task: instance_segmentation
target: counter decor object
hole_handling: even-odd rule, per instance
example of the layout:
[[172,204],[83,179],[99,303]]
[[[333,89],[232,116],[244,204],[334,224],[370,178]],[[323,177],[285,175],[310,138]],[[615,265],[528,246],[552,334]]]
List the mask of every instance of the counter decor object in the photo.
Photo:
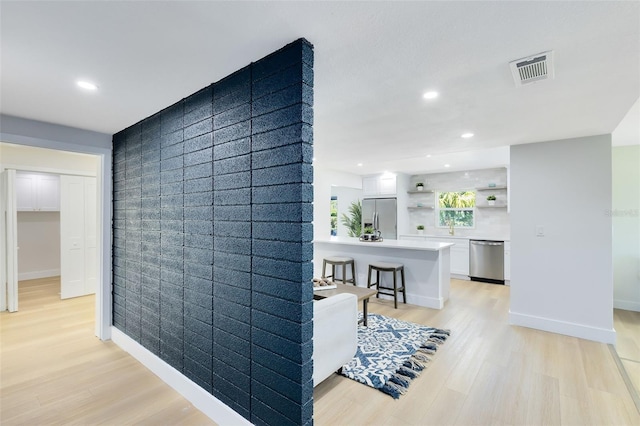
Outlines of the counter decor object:
[[359,241],[364,242],[381,242],[383,241],[383,237],[373,234],[363,234],[363,235],[359,237]]
[[496,197],[495,195],[490,195],[487,197],[488,205],[493,206],[495,205]]
[[423,191],[424,189],[424,183],[420,182],[416,183],[416,190],[419,191]]
[[318,291],[334,289],[338,286],[332,281],[326,278],[313,278],[313,283],[314,291]]
[[381,242],[383,239],[380,231],[376,231],[373,227],[367,227],[365,228],[364,229],[364,233],[359,238],[360,241],[367,242]]
[[423,235],[424,233],[424,229],[425,229],[424,225],[418,225],[417,228],[417,232],[419,235]]
[[495,188],[496,186],[496,184],[494,183],[488,183],[487,187],[488,186],[490,188]]

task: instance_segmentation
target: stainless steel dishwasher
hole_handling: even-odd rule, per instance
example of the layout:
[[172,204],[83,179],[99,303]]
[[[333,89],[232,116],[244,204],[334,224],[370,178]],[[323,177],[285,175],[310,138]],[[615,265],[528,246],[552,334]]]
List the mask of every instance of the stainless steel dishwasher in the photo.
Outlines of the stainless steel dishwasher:
[[469,275],[471,280],[499,284],[504,284],[504,241],[480,240],[470,240],[469,251]]

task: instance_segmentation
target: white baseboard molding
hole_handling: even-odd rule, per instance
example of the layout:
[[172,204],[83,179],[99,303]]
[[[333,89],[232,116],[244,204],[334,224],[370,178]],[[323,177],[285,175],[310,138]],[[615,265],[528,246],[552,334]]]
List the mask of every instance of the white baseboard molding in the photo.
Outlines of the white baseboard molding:
[[[444,306],[444,300],[441,298],[434,298],[408,293],[406,295],[407,298],[406,303],[419,306],[436,309],[442,309]],[[384,294],[379,294],[378,298],[386,300],[393,300],[393,296]],[[402,294],[400,291],[398,294],[398,304],[403,303]],[[376,299],[376,296],[372,297]]]
[[[436,309],[442,309],[444,306],[444,298],[435,298],[431,297],[423,296],[407,293],[407,303],[424,307]],[[387,296],[391,299],[394,299],[390,296]]]
[[509,324],[514,325],[521,326],[570,336],[609,344],[615,344],[616,340],[616,333],[614,329],[608,329],[598,328],[586,325],[562,321],[513,312],[509,310]]
[[18,273],[18,281],[29,280],[35,279],[53,277],[61,275],[60,269],[51,269],[47,270],[44,270],[28,272]]
[[452,273],[450,274],[450,278],[452,278],[462,280],[470,281],[470,278],[467,273],[467,275],[464,275]]
[[640,312],[640,302],[631,301],[616,299],[614,299],[614,308],[624,310]]
[[216,423],[222,425],[252,425],[246,419],[182,374],[177,370],[122,332],[115,327],[111,327],[111,338],[114,343],[134,357],[155,374]]

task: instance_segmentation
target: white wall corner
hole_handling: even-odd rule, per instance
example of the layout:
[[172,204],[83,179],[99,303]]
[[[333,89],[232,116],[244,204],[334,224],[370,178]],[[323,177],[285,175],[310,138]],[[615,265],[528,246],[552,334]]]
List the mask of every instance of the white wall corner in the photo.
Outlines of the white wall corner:
[[252,425],[246,419],[182,374],[177,370],[122,332],[115,327],[111,327],[111,336],[113,342],[140,362],[147,368],[175,390],[217,424],[226,425]]
[[630,311],[640,312],[640,302],[630,301],[626,300],[614,299],[614,308],[617,309],[625,310]]
[[616,345],[616,333],[615,329],[607,329],[592,327],[587,325],[568,322],[518,313],[509,310],[509,324],[512,325],[525,327],[574,337],[603,343]]

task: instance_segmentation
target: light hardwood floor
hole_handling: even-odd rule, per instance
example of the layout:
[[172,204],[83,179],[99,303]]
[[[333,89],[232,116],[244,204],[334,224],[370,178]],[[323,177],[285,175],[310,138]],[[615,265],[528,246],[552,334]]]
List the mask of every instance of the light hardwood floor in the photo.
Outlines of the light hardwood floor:
[[138,362],[111,342],[102,342],[94,336],[94,295],[64,300],[59,299],[59,277],[19,282],[19,313],[0,313],[0,421],[1,425],[40,425],[67,424],[90,425],[97,424],[120,425],[138,424],[193,425],[210,425],[214,423],[176,392]]
[[[314,419],[317,425],[418,425],[441,424],[482,425],[514,424],[529,425],[638,425],[640,419],[606,345],[554,334],[507,325],[509,287],[453,280],[451,298],[444,310],[431,310],[403,304],[395,311],[391,303],[372,301],[370,311],[418,323],[452,329],[452,336],[439,350],[430,366],[410,387],[409,392],[398,400],[338,375],[333,375],[315,389]],[[93,334],[93,296],[59,301],[59,287],[47,280],[34,280],[20,285],[20,313],[0,313],[0,409],[1,425],[98,424],[213,424],[205,416],[136,361],[112,343],[99,341]]]
[[617,334],[616,350],[627,373],[637,393],[640,393],[640,312],[614,309],[614,324]]
[[439,349],[429,367],[411,384],[407,394],[396,400],[378,391],[335,374],[315,388],[314,418],[317,425],[556,425],[639,425],[640,417],[607,345],[546,332],[508,325],[509,287],[465,281],[452,280],[451,297],[442,311],[402,305],[395,311],[392,302],[373,301],[369,305],[369,311],[431,326],[451,329],[453,335]]

